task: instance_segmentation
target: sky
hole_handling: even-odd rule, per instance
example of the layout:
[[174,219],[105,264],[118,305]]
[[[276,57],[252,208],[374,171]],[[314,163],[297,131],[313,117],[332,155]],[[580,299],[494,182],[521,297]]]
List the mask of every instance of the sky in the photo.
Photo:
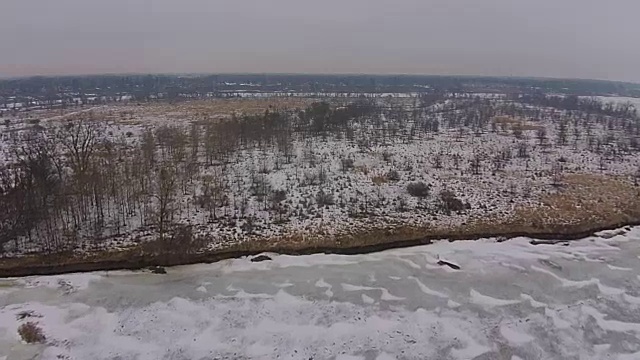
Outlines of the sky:
[[489,75],[606,79],[640,82],[640,0],[271,0],[0,0],[0,76],[59,75],[113,73],[350,73],[387,74]]

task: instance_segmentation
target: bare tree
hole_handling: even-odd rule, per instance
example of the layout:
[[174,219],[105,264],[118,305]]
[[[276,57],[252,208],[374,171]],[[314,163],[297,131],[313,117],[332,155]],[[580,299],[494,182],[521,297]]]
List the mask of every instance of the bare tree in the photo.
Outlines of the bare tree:
[[480,175],[481,171],[481,162],[482,160],[480,155],[479,154],[475,154],[472,159],[471,158],[470,165],[471,171],[473,175]]
[[562,120],[559,124],[558,128],[557,139],[557,143],[561,146],[562,146],[566,145],[567,141],[567,135],[568,130],[567,129],[567,125],[566,121]]
[[160,240],[164,240],[164,236],[172,222],[176,211],[175,196],[176,188],[177,190],[175,172],[169,164],[163,164],[157,174],[155,190],[153,195],[156,201],[155,222],[157,226]]
[[552,185],[555,186],[561,186],[563,181],[563,175],[564,169],[563,165],[560,161],[556,161],[552,167],[551,173],[552,177]]
[[536,132],[536,136],[540,145],[544,145],[546,143],[547,139],[547,135],[546,128],[542,127],[540,127]]

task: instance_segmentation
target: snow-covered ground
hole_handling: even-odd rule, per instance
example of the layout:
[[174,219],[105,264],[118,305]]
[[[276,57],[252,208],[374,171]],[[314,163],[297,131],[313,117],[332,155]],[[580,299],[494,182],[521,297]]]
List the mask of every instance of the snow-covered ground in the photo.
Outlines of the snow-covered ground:
[[[473,242],[440,242],[432,245],[357,256],[317,255],[294,257],[273,255],[273,261],[254,263],[245,258],[212,264],[169,268],[166,275],[123,271],[0,280],[0,359],[381,359],[508,359],[612,359],[625,360],[640,359],[640,227],[623,234],[590,238],[561,245],[531,245],[526,237],[499,243],[492,238]],[[21,343],[16,328],[27,321],[37,322],[47,337],[46,344],[35,346]],[[438,257],[460,265],[459,271],[437,265]],[[30,316],[18,321],[18,314],[31,311]]]
[[[638,181],[640,162],[640,135],[635,118],[570,111],[515,102],[500,94],[476,94],[464,97],[450,95],[431,104],[425,100],[424,106],[409,92],[407,97],[377,98],[375,113],[346,121],[348,131],[339,126],[329,131],[317,131],[307,127],[299,112],[286,113],[292,120],[276,132],[260,140],[228,141],[241,134],[216,125],[226,122],[217,118],[223,110],[232,112],[267,104],[258,100],[187,102],[162,106],[106,105],[80,116],[76,113],[42,118],[45,127],[59,125],[63,119],[87,116],[105,127],[100,132],[121,151],[118,160],[146,157],[139,148],[147,131],[155,142],[149,142],[157,163],[148,168],[148,178],[121,175],[144,164],[134,162],[113,166],[101,176],[114,179],[98,213],[107,213],[99,228],[86,223],[76,225],[70,248],[79,251],[127,248],[158,237],[152,227],[157,224],[157,194],[152,193],[157,186],[159,165],[175,170],[180,189],[171,190],[171,224],[190,228],[194,236],[206,243],[197,251],[219,249],[254,240],[295,241],[311,237],[344,238],[373,230],[386,231],[406,227],[450,230],[480,219],[509,220],[518,209],[540,207],[549,197],[562,191],[563,175],[603,175],[627,181]],[[12,162],[21,145],[19,135],[37,118],[14,118],[0,129],[0,165]],[[27,243],[23,237],[6,244],[3,249],[9,256],[43,251],[41,242]],[[408,186],[422,183],[429,191],[419,197],[409,195]],[[455,210],[446,208],[443,194],[458,200]],[[149,183],[152,190],[141,187],[122,185]],[[96,242],[96,232],[102,240]]]

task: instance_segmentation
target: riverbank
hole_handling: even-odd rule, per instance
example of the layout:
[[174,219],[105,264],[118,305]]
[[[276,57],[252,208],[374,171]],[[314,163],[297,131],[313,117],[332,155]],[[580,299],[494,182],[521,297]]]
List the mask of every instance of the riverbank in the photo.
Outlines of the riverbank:
[[170,247],[158,243],[144,244],[126,250],[102,252],[84,255],[61,254],[47,255],[37,255],[0,259],[0,277],[12,277],[123,269],[136,270],[157,266],[161,267],[202,263],[210,263],[228,259],[252,256],[265,252],[292,255],[303,255],[319,253],[342,254],[350,255],[368,253],[397,248],[425,245],[438,240],[452,241],[497,238],[504,240],[519,237],[529,237],[536,243],[551,243],[581,239],[591,236],[601,231],[620,229],[640,225],[640,198],[637,187],[629,179],[585,174],[567,176],[562,189],[555,194],[543,198],[541,206],[515,208],[511,216],[505,219],[491,218],[478,218],[456,227],[421,227],[401,226],[394,228],[375,228],[339,237],[315,236],[275,238],[249,241],[231,245],[222,249],[203,252],[180,251],[180,244]]
[[[570,242],[565,246],[533,246],[527,237],[499,243],[494,239],[471,241],[437,242],[430,245],[352,256],[330,255],[289,256],[272,254],[272,261],[257,263],[245,259],[170,268],[164,276],[146,272],[116,271],[6,279],[0,280],[0,358],[93,359],[135,358],[140,360],[222,358],[263,359],[287,358],[302,359],[393,359],[391,354],[413,359],[570,359],[638,359],[640,340],[628,334],[640,326],[640,280],[637,276],[640,270],[640,226],[622,235],[610,237],[614,232]],[[31,321],[46,336],[42,344],[30,345],[22,342],[18,329]],[[458,271],[438,264],[441,258],[461,266]]]
[[137,249],[115,252],[107,252],[85,257],[77,257],[63,258],[59,255],[53,255],[31,256],[18,259],[3,259],[0,269],[0,278],[29,276],[34,275],[53,275],[69,273],[114,270],[138,270],[153,267],[163,267],[217,262],[223,260],[253,256],[266,252],[287,255],[334,254],[351,255],[372,253],[391,249],[427,245],[439,240],[450,241],[470,241],[486,238],[498,238],[505,241],[513,238],[524,237],[532,238],[531,244],[552,244],[582,239],[592,236],[599,232],[611,230],[611,234],[621,235],[627,232],[631,227],[640,225],[640,220],[632,223],[622,223],[597,226],[588,229],[570,228],[563,232],[548,232],[542,231],[535,233],[523,231],[517,231],[506,233],[458,234],[432,234],[420,238],[391,241],[382,240],[378,243],[369,245],[336,247],[278,248],[269,247],[264,250],[230,250],[184,256],[176,256],[172,254],[163,254],[148,256],[140,255]]

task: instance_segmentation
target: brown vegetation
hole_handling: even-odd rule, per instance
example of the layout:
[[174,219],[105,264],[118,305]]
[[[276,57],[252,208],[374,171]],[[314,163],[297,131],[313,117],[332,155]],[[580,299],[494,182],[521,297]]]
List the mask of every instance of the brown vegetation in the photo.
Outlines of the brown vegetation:
[[164,119],[180,121],[204,121],[225,119],[235,115],[259,115],[268,110],[272,112],[303,108],[314,102],[310,99],[295,97],[276,98],[256,99],[252,98],[248,99],[239,98],[199,100],[180,102],[176,104],[171,104],[163,102],[148,103],[141,106],[128,105],[109,108],[106,113],[102,112],[101,115],[106,115],[106,118],[123,124],[127,123],[134,124],[141,123],[143,119]]
[[29,344],[38,343],[43,343],[46,339],[43,333],[41,328],[39,328],[37,324],[33,322],[28,322],[23,324],[18,327],[18,334],[21,336],[22,340]]

